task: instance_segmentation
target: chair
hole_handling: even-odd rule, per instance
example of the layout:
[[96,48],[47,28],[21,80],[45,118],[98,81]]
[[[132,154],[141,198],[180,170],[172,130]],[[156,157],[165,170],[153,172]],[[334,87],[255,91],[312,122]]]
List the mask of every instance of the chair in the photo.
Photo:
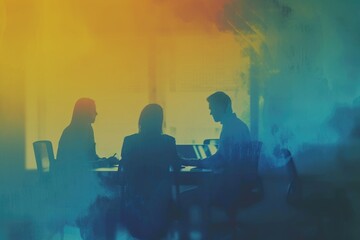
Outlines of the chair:
[[38,173],[39,173],[41,178],[47,173],[50,172],[51,168],[52,168],[55,161],[52,144],[51,141],[45,140],[40,140],[42,141],[37,141],[33,142],[33,147],[35,155],[36,162]]
[[169,220],[173,218],[173,213],[177,200],[175,194],[175,199],[172,198],[172,187],[174,179],[168,169],[162,166],[147,164],[130,164],[124,166],[122,174],[124,175],[124,188],[122,197],[123,213],[123,218],[126,222],[129,231],[136,237],[152,239],[158,239],[165,234],[168,229]]
[[219,145],[219,139],[205,139],[203,142],[204,149],[207,156],[210,156],[216,153],[217,150]]
[[[36,161],[37,169],[41,183],[48,183],[50,175],[48,174],[51,172],[55,162],[55,159],[53,151],[53,147],[51,141],[47,140],[39,140],[41,141],[37,141],[33,142],[33,147]],[[55,234],[58,233],[60,234],[60,239],[64,239],[64,230],[65,222],[61,221],[57,221],[53,223],[50,224],[54,225],[49,228],[51,228],[51,232],[50,237]],[[47,187],[51,187],[51,185],[46,185]]]
[[290,181],[287,192],[287,203],[294,206],[301,204],[303,194],[302,191],[302,182],[301,182],[293,159],[289,150],[285,149],[281,151],[285,158],[288,158],[288,162],[286,166],[287,172],[288,172],[290,177]]
[[[290,181],[287,192],[287,203],[295,208],[304,212],[314,220],[318,230],[318,239],[327,239],[326,234],[329,235],[325,230],[326,226],[325,221],[333,223],[333,227],[328,231],[336,231],[330,234],[331,235],[337,239],[341,239],[345,236],[340,235],[344,232],[344,226],[347,220],[351,219],[351,213],[352,211],[350,202],[347,197],[346,190],[342,188],[335,188],[332,186],[323,182],[316,181],[312,181],[305,187],[303,182],[298,174],[295,163],[290,151],[284,148],[282,152],[289,160],[286,167],[290,177]],[[338,236],[334,235],[338,233]]]
[[218,146],[219,142],[219,139],[205,139],[203,142],[204,145],[213,145]]
[[[226,212],[229,221],[228,223],[231,228],[231,233],[234,239],[236,239],[237,231],[237,223],[236,219],[238,210],[250,207],[263,199],[263,187],[261,178],[258,173],[258,165],[262,142],[256,141],[241,145],[235,152],[232,158],[232,164],[224,170],[225,179],[225,184],[233,184],[231,191],[229,196],[231,196],[227,202],[220,207]],[[239,180],[234,183],[235,179]]]

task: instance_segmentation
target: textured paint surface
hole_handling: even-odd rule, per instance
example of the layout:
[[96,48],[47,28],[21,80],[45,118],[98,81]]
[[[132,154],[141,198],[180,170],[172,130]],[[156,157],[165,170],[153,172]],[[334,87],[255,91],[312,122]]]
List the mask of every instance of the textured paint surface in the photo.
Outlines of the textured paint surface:
[[[146,1],[139,3],[131,1],[3,1],[1,20],[1,58],[4,68],[2,72],[4,78],[21,68],[24,74],[21,80],[26,84],[26,127],[27,167],[35,168],[31,145],[32,141],[39,139],[50,139],[54,144],[55,150],[62,130],[69,122],[73,105],[78,98],[85,96],[95,99],[99,113],[97,121],[94,125],[99,155],[107,155],[120,151],[123,136],[136,132],[138,116],[142,107],[149,102],[158,102],[165,107],[166,120],[165,131],[180,136],[179,142],[198,142],[205,138],[217,138],[219,126],[212,125],[205,97],[218,88],[228,91],[238,99],[244,99],[245,107],[239,104],[238,109],[240,114],[246,116],[248,111],[246,79],[239,79],[241,74],[246,75],[250,64],[248,58],[242,54],[243,47],[231,32],[222,32],[216,27],[223,11],[223,4],[220,0],[209,4],[205,1]],[[11,92],[15,96],[23,93]]]
[[[147,102],[158,102],[165,107],[165,131],[175,136],[179,142],[201,142],[203,138],[213,138],[219,135],[220,125],[212,124],[205,97],[215,90],[226,90],[233,99],[235,112],[249,124],[258,124],[259,138],[271,146],[280,141],[297,153],[304,144],[334,144],[342,137],[331,122],[337,108],[343,106],[351,108],[354,100],[359,94],[359,58],[358,1],[349,1],[343,4],[335,1],[278,1],[248,0],[200,1],[41,1],[31,0],[6,1],[2,0],[0,7],[1,78],[5,87],[15,81],[22,82],[25,92],[15,90],[14,85],[10,92],[4,92],[5,100],[26,96],[26,167],[35,168],[31,146],[31,142],[37,139],[51,139],[56,147],[61,131],[68,123],[75,100],[84,96],[96,99],[99,115],[94,127],[100,155],[108,155],[120,151],[123,136],[136,131],[139,112]],[[258,123],[251,121],[251,117],[258,118]],[[335,125],[347,125],[335,120]]]
[[[120,152],[124,136],[137,132],[139,112],[148,103],[160,103],[164,109],[164,131],[175,137],[178,143],[201,143],[204,138],[218,138],[222,126],[213,122],[209,113],[206,97],[215,91],[220,90],[227,92],[233,100],[233,109],[250,127],[252,134],[264,142],[260,164],[261,170],[267,173],[281,172],[287,160],[275,155],[280,148],[291,149],[300,176],[314,175],[334,185],[344,187],[351,197],[355,217],[345,230],[350,238],[338,237],[335,233],[337,225],[325,222],[328,239],[359,239],[359,197],[358,186],[360,146],[360,0],[153,0],[0,0],[0,239],[35,239],[52,221],[65,213],[81,209],[68,207],[65,212],[48,202],[62,202],[55,193],[39,185],[33,171],[36,167],[32,145],[33,140],[47,139],[53,142],[55,153],[62,130],[69,124],[75,101],[84,96],[95,100],[98,114],[94,127],[97,151],[100,156],[109,156]],[[271,220],[286,212],[287,207],[279,203],[279,196],[286,193],[278,186],[265,190],[273,197],[264,206],[264,215]],[[304,223],[289,232],[292,239],[295,233],[302,239],[317,239],[314,227]],[[258,232],[267,238],[281,239],[272,232],[273,224]],[[96,195],[95,187],[90,192],[84,189],[75,193],[84,197]],[[286,219],[274,231],[285,235]],[[87,209],[88,205],[84,203],[81,208]]]

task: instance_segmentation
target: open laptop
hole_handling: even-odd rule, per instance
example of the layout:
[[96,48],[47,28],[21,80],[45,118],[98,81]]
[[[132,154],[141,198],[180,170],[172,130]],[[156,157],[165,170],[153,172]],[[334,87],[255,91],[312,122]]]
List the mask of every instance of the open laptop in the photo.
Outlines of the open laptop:
[[206,151],[206,155],[209,156],[213,155],[217,152],[217,148],[218,149],[216,145],[210,145],[204,144],[206,145],[203,145],[204,150]]
[[[177,145],[177,150],[179,157],[186,159],[203,159],[212,155],[213,149],[210,150],[208,146],[207,145],[195,144],[185,144],[181,145]],[[216,152],[215,150],[214,154]]]

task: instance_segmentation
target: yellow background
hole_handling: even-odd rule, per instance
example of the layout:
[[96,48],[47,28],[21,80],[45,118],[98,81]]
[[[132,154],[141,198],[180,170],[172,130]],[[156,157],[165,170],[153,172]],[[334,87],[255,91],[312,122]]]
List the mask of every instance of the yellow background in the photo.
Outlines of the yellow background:
[[[164,131],[176,137],[178,143],[200,142],[205,138],[217,138],[220,131],[220,125],[215,124],[209,114],[206,97],[216,90],[224,90],[232,97],[235,112],[249,123],[249,104],[248,87],[249,59],[242,53],[247,44],[240,39],[236,39],[233,33],[220,31],[217,25],[223,5],[226,1],[212,1],[208,3],[201,1],[120,1],[114,0],[94,1],[84,1],[64,0],[60,1],[36,0],[0,0],[0,50],[1,76],[4,86],[9,86],[6,99],[25,98],[26,162],[26,169],[36,168],[31,142],[46,139],[52,140],[56,154],[58,140],[62,131],[70,121],[73,105],[79,97],[90,97],[96,101],[98,114],[94,127],[98,154],[105,157],[120,152],[123,137],[137,131],[137,122],[140,111],[147,103],[156,102],[164,106],[165,116],[165,126]],[[17,82],[21,83],[22,89],[16,89]],[[16,112],[16,108],[6,107]]]

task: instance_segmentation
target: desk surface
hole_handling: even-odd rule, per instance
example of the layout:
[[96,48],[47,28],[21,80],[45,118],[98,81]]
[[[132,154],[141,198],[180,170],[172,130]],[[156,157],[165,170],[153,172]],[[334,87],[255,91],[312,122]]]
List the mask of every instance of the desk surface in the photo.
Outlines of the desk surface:
[[[212,170],[211,169],[207,169],[197,168],[193,166],[185,166],[181,168],[180,172],[185,172],[183,173],[190,172],[212,172]],[[101,172],[117,172],[118,170],[118,166],[113,166],[115,167],[109,167],[97,168],[92,171]]]

